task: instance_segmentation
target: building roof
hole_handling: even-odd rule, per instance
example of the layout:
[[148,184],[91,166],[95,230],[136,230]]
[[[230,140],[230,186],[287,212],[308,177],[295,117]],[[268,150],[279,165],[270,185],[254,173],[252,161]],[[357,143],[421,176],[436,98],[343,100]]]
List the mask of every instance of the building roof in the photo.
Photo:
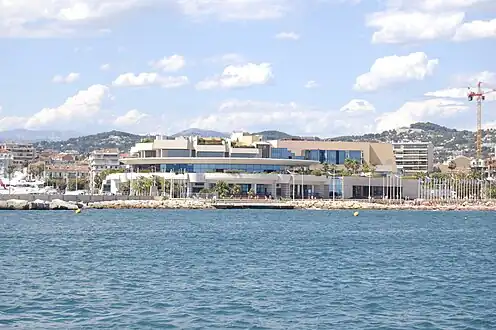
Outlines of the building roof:
[[240,158],[228,157],[224,158],[216,157],[149,157],[145,158],[125,158],[121,159],[121,162],[127,165],[143,165],[166,164],[225,164],[248,165],[275,165],[298,166],[304,166],[319,165],[318,161],[292,159],[257,158]]
[[53,166],[48,166],[46,167],[46,171],[51,172],[80,172],[84,173],[85,172],[89,172],[89,168],[88,166],[80,165],[57,165]]

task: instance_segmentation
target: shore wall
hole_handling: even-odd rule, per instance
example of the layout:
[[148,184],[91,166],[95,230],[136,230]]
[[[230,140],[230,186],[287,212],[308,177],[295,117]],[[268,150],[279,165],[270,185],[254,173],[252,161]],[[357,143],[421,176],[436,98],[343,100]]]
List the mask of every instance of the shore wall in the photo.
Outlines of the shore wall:
[[38,194],[0,194],[0,201],[15,200],[33,201],[38,200],[48,201],[59,200],[70,202],[74,202],[89,203],[94,202],[117,201],[145,201],[154,200],[156,197],[146,196],[137,196],[115,195],[60,195]]

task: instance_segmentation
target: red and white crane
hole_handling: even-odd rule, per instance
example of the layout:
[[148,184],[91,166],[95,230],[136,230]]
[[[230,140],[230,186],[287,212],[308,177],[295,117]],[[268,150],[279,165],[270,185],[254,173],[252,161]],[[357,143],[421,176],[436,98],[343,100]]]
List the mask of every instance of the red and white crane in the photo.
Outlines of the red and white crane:
[[486,95],[493,92],[496,92],[496,89],[492,89],[484,91],[482,87],[483,82],[478,82],[476,91],[473,91],[471,87],[468,87],[469,92],[468,93],[468,100],[471,101],[476,100],[477,104],[477,125],[476,140],[477,160],[477,164],[479,164],[481,158],[482,146],[482,102],[486,100]]

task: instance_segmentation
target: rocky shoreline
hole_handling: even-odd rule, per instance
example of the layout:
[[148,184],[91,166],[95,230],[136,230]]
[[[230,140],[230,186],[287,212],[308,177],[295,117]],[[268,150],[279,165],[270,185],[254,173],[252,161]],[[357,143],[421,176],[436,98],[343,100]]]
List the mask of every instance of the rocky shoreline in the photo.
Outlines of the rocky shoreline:
[[[41,200],[30,201],[11,199],[13,200],[0,201],[0,210],[72,210],[74,211],[82,209],[215,209],[215,202],[211,200],[197,200],[193,199],[183,200],[124,200],[97,202],[93,202],[85,204],[60,200],[45,201]],[[412,201],[399,204],[370,203],[366,201],[344,201],[314,200],[301,200],[299,201],[289,201],[278,203],[280,205],[285,205],[293,207],[295,209],[318,210],[421,210],[454,211],[496,211],[496,201],[460,201],[457,203],[448,203],[440,201]],[[236,201],[235,204],[241,204],[244,202]],[[255,203],[250,200],[245,203]]]

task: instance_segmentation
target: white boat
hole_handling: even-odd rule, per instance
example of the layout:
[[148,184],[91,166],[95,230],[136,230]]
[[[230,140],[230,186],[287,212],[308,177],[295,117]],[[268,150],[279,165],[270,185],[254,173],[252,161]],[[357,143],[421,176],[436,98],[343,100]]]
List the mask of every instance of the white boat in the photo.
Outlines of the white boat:
[[26,175],[21,172],[17,172],[13,174],[12,179],[4,178],[0,178],[0,194],[22,195],[27,194],[51,194],[56,193],[56,190],[51,187],[44,187],[44,181],[40,180],[29,180]]

